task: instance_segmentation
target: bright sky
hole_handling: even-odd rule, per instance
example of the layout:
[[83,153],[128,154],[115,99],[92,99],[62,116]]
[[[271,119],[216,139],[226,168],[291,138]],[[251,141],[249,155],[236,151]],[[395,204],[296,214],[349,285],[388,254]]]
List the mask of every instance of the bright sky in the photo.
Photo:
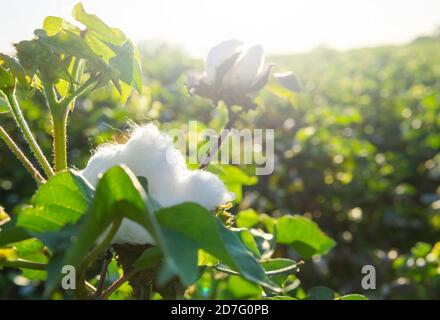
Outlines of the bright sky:
[[[204,55],[213,44],[232,37],[241,39],[249,44],[260,43],[270,52],[303,52],[320,45],[325,45],[338,49],[385,44],[396,44],[406,42],[421,34],[429,33],[440,25],[440,0],[217,0],[148,0],[83,0],[86,11],[95,13],[110,25],[121,29],[131,38],[136,41],[147,40],[162,40],[183,45],[191,54]],[[1,27],[0,38],[0,51],[11,52],[10,43],[32,37],[32,33],[35,28],[40,27],[45,16],[50,15],[60,16],[71,20],[71,9],[79,0],[8,0],[3,2],[0,14]]]

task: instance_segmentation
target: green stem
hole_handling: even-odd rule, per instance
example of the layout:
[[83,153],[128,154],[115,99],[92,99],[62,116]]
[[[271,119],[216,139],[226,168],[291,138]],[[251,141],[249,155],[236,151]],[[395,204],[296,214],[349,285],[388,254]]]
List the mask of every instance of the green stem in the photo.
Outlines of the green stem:
[[[19,268],[29,269],[36,270],[46,270],[46,269],[48,265],[47,264],[34,262],[22,259],[18,259],[14,261],[0,261],[0,265],[3,267],[14,268],[18,269]],[[96,293],[96,288],[88,282],[86,280],[85,284],[85,288],[92,293]]]
[[83,95],[88,93],[93,90],[96,86],[98,82],[93,78],[89,78],[89,79],[77,88],[72,94],[65,98],[60,101],[60,103],[62,107],[62,109],[69,108],[70,108],[71,104],[75,102],[75,99]]
[[53,140],[54,156],[54,160],[55,172],[59,172],[67,169],[67,124],[68,108],[67,111],[60,114],[58,113],[52,114],[53,130]]
[[30,161],[24,154],[22,151],[4,129],[1,125],[0,128],[0,137],[17,158],[23,165],[27,171],[28,171],[38,184],[46,183],[45,182],[45,180],[38,170],[36,169]]
[[229,106],[228,108],[228,120],[223,129],[216,143],[213,144],[208,151],[206,157],[199,167],[200,170],[206,170],[212,160],[217,153],[220,149],[223,143],[226,139],[233,125],[237,119],[238,117],[238,113],[233,112],[231,108]]
[[[268,271],[264,271],[267,276],[271,276],[283,274],[292,274],[298,272],[298,270],[299,266],[304,264],[304,261],[299,261],[297,263],[287,267],[275,270]],[[216,265],[212,267],[221,272],[232,275],[240,275],[240,273],[236,271]]]
[[34,154],[40,165],[48,177],[55,175],[49,163],[31,132],[27,123],[24,118],[18,103],[15,96],[15,89],[10,90],[5,90],[4,92],[9,102],[10,108],[13,115],[18,126],[22,132],[30,148]]
[[[92,88],[96,83],[94,79],[90,78],[76,90],[75,90],[69,95],[59,101],[55,97],[53,84],[47,83],[43,84],[45,91],[47,100],[52,117],[53,125],[53,137],[54,159],[55,172],[59,172],[67,169],[67,120],[70,109],[71,110],[76,98],[83,94]],[[79,62],[76,67],[75,80],[78,81],[80,72],[81,65]]]
[[108,267],[112,260],[112,257],[113,255],[110,250],[108,250],[105,255],[101,268],[100,276],[95,295],[95,297],[99,297],[101,295],[104,288],[104,285],[108,270]]
[[34,262],[26,260],[20,259],[18,259],[14,261],[0,261],[0,265],[4,267],[15,268],[21,268],[37,270],[45,270],[47,266],[46,264]]
[[54,86],[53,84],[49,82],[43,81],[43,86],[45,95],[47,102],[52,118],[53,151],[54,153],[54,162],[55,172],[59,172],[67,169],[67,145],[66,130],[68,111],[69,111],[68,107],[63,108],[56,98]]
[[84,288],[82,287],[86,280],[86,271],[93,261],[101,254],[107,249],[111,241],[118,230],[122,222],[122,218],[120,218],[114,221],[110,230],[102,242],[91,251],[84,259],[79,269],[78,274],[78,279],[79,287],[76,295],[80,298],[84,298]]
[[139,272],[140,271],[136,269],[127,274],[125,274],[117,280],[109,287],[104,292],[99,298],[100,299],[105,299],[107,298],[119,288],[127,281],[131,279],[135,274]]

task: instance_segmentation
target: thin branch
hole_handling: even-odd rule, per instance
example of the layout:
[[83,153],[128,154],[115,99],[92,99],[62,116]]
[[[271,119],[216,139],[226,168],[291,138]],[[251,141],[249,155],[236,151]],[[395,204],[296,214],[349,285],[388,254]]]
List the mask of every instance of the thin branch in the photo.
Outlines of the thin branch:
[[125,274],[113,283],[110,287],[106,289],[100,297],[97,298],[99,299],[105,299],[107,298],[118,289],[127,281],[131,279],[135,274],[139,272],[140,271],[136,269],[127,274]]
[[97,288],[95,295],[95,297],[99,297],[102,293],[104,286],[104,285],[108,270],[108,267],[112,259],[112,255],[110,251],[111,250],[108,250],[103,261],[101,269],[100,276]]
[[22,259],[18,259],[14,261],[10,261],[4,260],[6,261],[0,261],[0,265],[4,267],[15,268],[21,268],[37,270],[45,270],[47,266],[47,264],[34,262]]
[[204,170],[207,168],[214,157],[227,137],[233,125],[237,119],[238,117],[238,113],[233,112],[230,107],[229,109],[228,107],[228,121],[222,131],[216,143],[214,143],[208,151],[206,157],[206,158],[200,166],[199,168],[200,170]]
[[65,111],[66,110],[70,109],[70,105],[75,102],[76,99],[81,96],[86,94],[95,89],[98,83],[95,78],[90,77],[86,82],[85,82],[81,85],[70,95],[61,101],[62,107]]
[[30,130],[28,125],[22,113],[18,103],[16,99],[14,91],[6,91],[5,94],[7,98],[13,115],[16,122],[18,126],[22,132],[30,148],[34,154],[40,165],[48,177],[54,175],[54,172],[45,156]]
[[92,293],[96,294],[95,293],[97,292],[97,288],[96,288],[91,284],[89,282],[85,281],[85,285],[86,289]]
[[37,184],[41,184],[46,182],[46,181],[38,170],[33,165],[30,161],[24,154],[22,151],[4,129],[1,125],[0,128],[0,137],[5,143],[8,147],[13,153],[35,180]]
[[[118,218],[117,220],[113,222],[111,228],[106,236],[103,241],[92,250],[84,259],[78,270],[79,278],[79,283],[82,284],[86,282],[86,270],[90,265],[101,253],[107,249],[111,241],[118,230],[122,221],[122,218]],[[81,298],[84,293],[81,286],[77,292],[77,296]]]
[[[299,261],[297,263],[287,267],[275,270],[269,271],[265,271],[266,276],[271,276],[283,274],[291,274],[297,272],[299,266],[304,264],[304,261]],[[233,270],[215,265],[217,266],[213,266],[213,268],[221,272],[232,275],[240,275],[240,273]]]

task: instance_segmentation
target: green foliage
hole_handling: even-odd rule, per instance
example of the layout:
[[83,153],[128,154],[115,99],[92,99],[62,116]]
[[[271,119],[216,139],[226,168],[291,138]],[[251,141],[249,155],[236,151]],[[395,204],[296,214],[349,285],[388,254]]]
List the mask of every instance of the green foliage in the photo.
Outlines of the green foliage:
[[310,258],[312,255],[317,254],[322,255],[327,253],[330,249],[334,247],[335,243],[333,240],[323,233],[315,223],[301,216],[284,216],[276,220],[276,227],[277,241],[283,244],[287,244],[291,246],[304,258]]
[[[24,208],[18,215],[13,230],[24,231],[28,238],[34,236],[39,240],[22,238],[15,246],[20,259],[33,258],[34,262],[47,263],[46,294],[50,294],[58,285],[62,275],[62,266],[71,265],[81,272],[91,263],[89,251],[95,246],[99,238],[112,223],[120,223],[123,218],[127,218],[138,223],[154,236],[161,250],[148,248],[133,264],[139,270],[150,268],[157,264],[160,257],[165,257],[165,267],[162,271],[162,281],[166,282],[175,274],[179,276],[184,285],[189,285],[195,282],[199,276],[197,251],[202,249],[219,259],[247,279],[273,291],[278,291],[277,286],[269,280],[263,269],[236,233],[226,228],[221,221],[199,205],[187,203],[167,208],[159,208],[146,204],[150,201],[143,188],[148,189],[146,183],[143,187],[128,170],[121,167],[114,167],[102,176],[95,191],[76,172],[63,172],[53,177],[36,191],[31,207]],[[44,273],[40,271],[29,276],[33,278],[44,277]],[[43,256],[43,244],[51,250]],[[154,215],[149,213],[147,207],[154,210]],[[8,245],[6,237],[2,245]],[[99,245],[91,252],[96,252]],[[269,266],[267,261],[262,265]],[[248,233],[252,241],[252,234]],[[108,244],[103,240],[104,246]]]
[[[277,290],[265,276],[264,271],[236,235],[224,227],[223,223],[212,215],[209,211],[196,204],[183,204],[172,207],[162,209],[156,212],[156,216],[160,224],[165,230],[165,236],[167,237],[166,233],[172,230],[171,234],[174,236],[177,234],[186,238],[188,244],[193,244],[192,250],[187,246],[185,254],[189,255],[185,260],[192,258],[196,260],[189,264],[195,267],[197,266],[197,249],[201,249],[220,259],[224,263],[236,270],[247,279],[255,282],[272,290]],[[197,278],[198,271],[194,269],[188,273],[193,274],[190,283],[194,282]],[[176,245],[177,241],[170,241],[170,246]],[[181,260],[179,263],[184,264]]]
[[252,209],[248,209],[246,210],[240,211],[237,215],[236,221],[237,227],[242,228],[250,228],[254,226],[259,223],[260,219],[259,214]]
[[365,296],[357,294],[351,294],[349,295],[341,296],[334,299],[335,300],[368,300]]

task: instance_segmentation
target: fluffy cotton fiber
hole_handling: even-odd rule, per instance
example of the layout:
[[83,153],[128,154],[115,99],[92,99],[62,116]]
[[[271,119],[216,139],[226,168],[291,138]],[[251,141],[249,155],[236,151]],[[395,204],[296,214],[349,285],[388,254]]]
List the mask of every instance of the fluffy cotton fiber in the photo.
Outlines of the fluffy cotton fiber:
[[[124,164],[130,168],[136,176],[141,176],[148,179],[150,193],[162,206],[166,207],[185,202],[195,202],[210,210],[220,205],[233,200],[233,196],[218,177],[208,172],[197,170],[192,171],[187,168],[183,155],[174,146],[171,137],[160,132],[158,128],[151,123],[145,126],[136,128],[133,132],[130,139],[124,144],[106,145],[98,149],[90,159],[85,169],[82,170],[82,175],[95,187],[101,175],[110,168],[117,165]],[[117,243],[143,244],[153,243],[153,239],[143,227],[125,218],[122,223],[112,242]]]

